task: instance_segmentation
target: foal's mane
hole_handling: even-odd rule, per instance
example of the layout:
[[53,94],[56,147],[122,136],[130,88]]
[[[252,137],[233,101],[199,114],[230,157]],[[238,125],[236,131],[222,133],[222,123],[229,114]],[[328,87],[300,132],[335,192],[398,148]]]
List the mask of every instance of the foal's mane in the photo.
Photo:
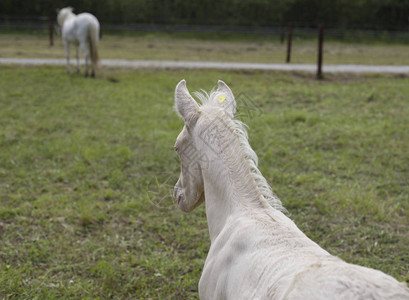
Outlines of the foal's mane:
[[[231,122],[233,130],[233,134],[237,137],[244,157],[249,167],[253,179],[263,199],[274,208],[280,211],[286,211],[279,198],[274,194],[266,180],[258,168],[258,159],[257,155],[248,142],[247,125],[241,121],[230,118],[223,109],[222,114],[224,123]],[[213,89],[210,94],[203,90],[193,93],[200,101],[202,103],[202,107],[209,106],[216,107],[220,107],[217,99],[224,94]]]

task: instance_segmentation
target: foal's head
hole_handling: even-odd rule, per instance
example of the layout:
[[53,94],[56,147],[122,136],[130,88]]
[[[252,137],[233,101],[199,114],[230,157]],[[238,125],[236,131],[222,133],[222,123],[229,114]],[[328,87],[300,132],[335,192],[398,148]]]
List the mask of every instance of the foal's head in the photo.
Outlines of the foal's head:
[[203,133],[208,129],[209,125],[212,120],[210,115],[213,110],[218,111],[232,118],[235,111],[235,102],[234,97],[229,87],[222,81],[218,81],[218,89],[212,92],[208,99],[202,99],[202,101],[209,101],[212,103],[206,103],[207,110],[204,105],[200,107],[190,94],[186,87],[186,83],[184,79],[176,86],[175,95],[175,108],[177,112],[184,121],[184,126],[177,139],[174,147],[180,158],[181,162],[181,173],[174,189],[174,195],[181,210],[187,212],[191,211],[201,204],[205,200],[204,191],[203,170],[212,158],[209,149],[209,145],[203,138]]

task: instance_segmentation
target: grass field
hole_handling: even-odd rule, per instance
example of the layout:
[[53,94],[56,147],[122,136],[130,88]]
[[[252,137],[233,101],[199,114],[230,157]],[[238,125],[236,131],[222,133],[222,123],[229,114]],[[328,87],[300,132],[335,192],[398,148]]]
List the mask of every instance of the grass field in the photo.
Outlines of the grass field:
[[[104,34],[100,44],[100,55],[102,59],[162,60],[213,61],[236,62],[275,63],[284,63],[286,58],[286,45],[280,43],[277,36],[259,36],[252,38],[246,36],[239,39],[226,38],[208,39],[200,35],[192,36],[150,33],[130,35],[114,35]],[[327,41],[324,46],[324,64],[331,64],[396,65],[409,65],[409,44],[389,44],[382,42],[374,44],[354,43]],[[48,34],[11,34],[1,33],[0,38],[0,57],[41,58],[64,58],[65,56],[60,35],[55,37],[55,47],[49,47]],[[293,39],[291,63],[302,63],[315,64],[317,60],[317,41],[310,39]],[[75,52],[72,48],[70,57],[74,58]]]
[[401,280],[409,281],[409,130],[409,81],[407,77],[339,75],[318,81],[298,73],[193,71],[103,70],[97,79],[84,79],[80,74],[66,75],[63,67],[33,68],[0,66],[0,299],[197,299],[197,285],[209,246],[206,218],[203,206],[190,214],[181,213],[170,196],[179,173],[179,163],[173,149],[174,142],[183,124],[173,111],[173,95],[176,82],[185,77],[190,91],[213,88],[219,78],[228,83],[236,95],[247,95],[254,106],[243,106],[238,98],[239,118],[249,125],[250,142],[259,157],[261,170],[288,210],[288,214],[306,234],[330,252],[350,262],[379,269]]

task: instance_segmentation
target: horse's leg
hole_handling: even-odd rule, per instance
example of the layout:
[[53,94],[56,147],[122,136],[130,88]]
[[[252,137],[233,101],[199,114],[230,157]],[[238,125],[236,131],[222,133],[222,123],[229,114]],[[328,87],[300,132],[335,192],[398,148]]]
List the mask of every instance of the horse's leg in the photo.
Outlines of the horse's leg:
[[85,61],[85,77],[88,77],[88,69],[89,61],[89,57],[86,41],[85,42],[81,42],[80,45],[82,51],[84,55]]
[[[90,57],[91,63],[91,77],[95,78],[95,66],[93,58],[92,60],[92,55],[94,54],[90,53]],[[92,49],[90,49],[90,51],[91,53]]]
[[79,56],[79,46],[76,46],[76,52],[77,68],[77,73],[81,72],[80,71],[80,67]]
[[66,71],[68,73],[70,73],[70,54],[69,43],[66,41],[64,41],[64,45],[66,54],[66,62],[67,60]]

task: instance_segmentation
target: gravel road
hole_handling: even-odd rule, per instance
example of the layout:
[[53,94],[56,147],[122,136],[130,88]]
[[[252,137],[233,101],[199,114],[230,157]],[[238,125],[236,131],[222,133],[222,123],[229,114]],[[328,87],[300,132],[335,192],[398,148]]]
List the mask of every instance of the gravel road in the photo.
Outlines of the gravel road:
[[[293,71],[316,72],[318,66],[311,64],[273,64],[255,63],[213,62],[172,61],[150,61],[128,60],[108,60],[101,60],[101,66],[106,67],[133,68],[151,68],[174,69],[216,69],[231,70],[235,69],[248,70],[270,70]],[[409,66],[385,66],[363,65],[323,65],[323,73],[379,73],[402,74],[409,74]],[[0,58],[0,65],[65,65],[65,59],[45,59],[33,58],[29,59],[19,58]],[[85,62],[81,61],[82,65]]]

